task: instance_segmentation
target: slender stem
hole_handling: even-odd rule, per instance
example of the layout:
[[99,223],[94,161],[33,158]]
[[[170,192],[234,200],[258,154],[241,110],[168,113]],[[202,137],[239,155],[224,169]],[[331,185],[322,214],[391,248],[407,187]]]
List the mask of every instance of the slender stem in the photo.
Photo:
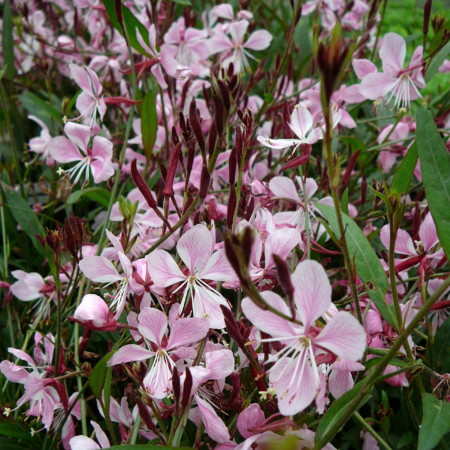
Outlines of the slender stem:
[[430,308],[440,297],[450,285],[450,275],[429,298],[420,309],[402,333],[398,337],[386,355],[367,377],[366,377],[360,390],[346,406],[341,414],[329,429],[316,441],[315,449],[322,449],[336,434],[358,408],[365,395],[369,392],[376,381],[390,362],[395,356],[409,336],[428,312]]
[[347,274],[347,278],[350,286],[353,299],[353,302],[357,317],[360,323],[362,323],[362,318],[357,289],[355,277],[355,268],[349,253],[346,235],[346,231],[343,222],[341,207],[338,191],[339,174],[334,163],[334,159],[332,147],[332,137],[333,131],[329,106],[324,104],[325,132],[323,143],[323,150],[327,165],[331,191],[339,229],[340,233],[340,247],[344,257],[344,261]]
[[386,449],[391,450],[392,448],[366,421],[356,410],[353,415],[357,420],[357,421],[361,423],[362,427],[366,429],[377,441],[380,445]]

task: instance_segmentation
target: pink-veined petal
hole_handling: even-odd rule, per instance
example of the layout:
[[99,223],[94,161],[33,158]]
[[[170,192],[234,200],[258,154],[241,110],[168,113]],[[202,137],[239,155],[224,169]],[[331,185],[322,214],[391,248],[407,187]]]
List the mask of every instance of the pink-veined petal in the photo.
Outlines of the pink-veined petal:
[[240,21],[231,23],[229,27],[229,34],[231,35],[233,44],[235,45],[243,43],[243,39],[249,25],[249,22],[246,20],[242,20]]
[[359,360],[363,355],[366,345],[366,334],[363,327],[354,316],[347,312],[341,311],[334,316],[327,324],[320,334],[314,338],[314,344],[327,349],[340,357],[352,361]]
[[102,256],[87,256],[80,261],[79,266],[84,275],[89,279],[96,282],[103,283],[108,283],[118,281],[123,278],[117,271],[111,261],[106,258]]
[[201,279],[219,281],[228,281],[235,277],[235,273],[226,256],[226,255],[223,249],[217,251],[212,254],[203,270],[199,273],[198,277]]
[[234,368],[234,357],[232,351],[227,349],[218,350],[205,353],[205,364],[206,368],[210,371],[209,379],[214,380],[220,380],[225,378],[233,372]]
[[186,280],[187,277],[183,274],[178,266],[170,254],[163,250],[156,250],[145,257],[147,262],[148,269],[150,276],[155,284],[159,287],[166,287],[174,284],[178,282]]
[[275,149],[282,149],[287,148],[292,146],[296,146],[301,145],[302,141],[298,139],[273,139],[261,136],[258,136],[257,139],[260,143],[267,147]]
[[88,91],[92,90],[91,84],[91,80],[89,74],[89,73],[86,69],[86,67],[82,67],[75,64],[69,64],[69,68],[70,70],[71,76],[81,89]]
[[316,320],[326,312],[331,303],[331,286],[327,275],[323,267],[318,262],[311,260],[306,260],[299,263],[295,271],[292,276],[292,282],[294,286],[294,299],[296,303],[298,315],[306,329]]
[[9,287],[14,296],[23,301],[29,301],[34,300],[43,296],[44,295],[40,292],[45,286],[45,282],[40,274],[34,272],[30,273],[25,272],[20,270],[16,270],[11,272],[14,277],[18,280]]
[[406,44],[404,38],[395,33],[388,33],[384,36],[382,45],[379,52],[384,72],[395,77],[397,76],[398,72],[402,70],[406,54]]
[[171,389],[171,385],[172,369],[167,354],[161,355],[156,354],[156,356],[150,369],[143,381],[144,386],[151,397],[158,399],[162,399],[167,396]]
[[220,305],[230,308],[225,298],[216,291],[212,289],[208,289],[201,285],[195,285],[195,291],[193,301],[192,299],[193,316],[197,318],[207,318],[210,328],[218,329],[225,328],[224,317]]
[[100,136],[96,136],[93,141],[92,150],[92,158],[101,158],[105,160],[111,160],[113,153],[113,143],[105,137]]
[[30,375],[29,372],[22,367],[12,363],[12,362],[6,360],[0,361],[0,372],[11,382],[24,384],[25,381],[28,377]]
[[304,140],[308,131],[312,128],[313,123],[313,119],[311,114],[305,106],[301,105],[296,105],[291,115],[291,121],[289,125],[292,130],[297,136],[300,140]]
[[266,240],[265,245],[265,267],[267,270],[273,268],[275,264],[273,259],[273,255],[277,255],[284,260],[286,260],[291,252],[301,241],[301,235],[300,231],[294,228],[281,228],[270,234]]
[[281,414],[287,416],[294,415],[303,410],[311,404],[315,397],[320,386],[320,380],[317,368],[312,367],[309,357],[309,351],[304,347],[300,354],[296,359],[288,358],[281,360],[271,369],[269,379],[277,395],[279,409]]
[[367,59],[355,59],[352,61],[352,65],[356,75],[359,79],[364,79],[364,77],[371,73],[373,73],[377,72],[377,68],[374,63]]
[[161,341],[167,330],[167,326],[168,322],[166,315],[161,311],[154,308],[145,307],[142,311],[138,316],[138,328],[140,333],[147,339],[151,342],[155,343],[159,348],[161,345]]
[[228,430],[226,426],[222,420],[217,414],[209,403],[202,399],[197,395],[195,395],[195,399],[200,411],[203,420],[202,421],[205,427],[205,430],[209,437],[215,441],[221,443],[228,441],[230,437]]
[[82,160],[84,157],[80,152],[76,145],[66,138],[62,136],[58,136],[50,140],[48,144],[48,150],[51,157],[56,161],[61,163],[65,163],[77,161]]
[[199,224],[190,229],[182,235],[177,244],[177,252],[192,274],[196,272],[201,272],[205,267],[211,254],[211,249],[213,244],[212,237],[208,229],[205,225]]
[[298,195],[298,191],[294,183],[290,178],[282,176],[276,176],[271,179],[269,183],[269,188],[275,196],[289,199],[295,202],[299,202],[300,200]]
[[425,250],[426,252],[439,242],[438,238],[435,224],[434,222],[431,213],[428,213],[425,217],[420,227],[419,232],[419,236]]
[[245,48],[249,48],[258,51],[266,49],[270,44],[272,39],[272,35],[268,31],[264,30],[260,30],[253,32],[243,46]]
[[265,416],[259,404],[253,403],[243,410],[239,415],[237,421],[237,426],[238,430],[242,437],[246,439],[258,433],[254,431],[252,433],[249,429],[257,427],[263,423],[265,419]]
[[144,348],[138,345],[130,344],[120,348],[109,360],[107,364],[108,367],[129,362],[140,361],[148,359],[155,355],[155,353]]
[[94,429],[97,441],[98,441],[101,446],[101,448],[106,448],[110,447],[110,443],[106,435],[99,425],[94,421],[90,421],[91,424]]
[[86,294],[83,298],[80,304],[76,309],[74,313],[74,318],[82,322],[86,322],[91,321],[95,326],[100,327],[105,325],[109,323],[112,319],[112,315],[107,304],[102,298],[97,295],[93,294]]
[[64,131],[68,138],[72,142],[81,150],[86,154],[87,152],[86,150],[91,136],[90,127],[85,125],[79,124],[73,122],[69,122],[64,126]]
[[[397,236],[394,249],[396,253],[401,254],[412,256],[416,256],[417,255],[412,239],[408,233],[402,229],[398,229]],[[389,225],[384,225],[381,230],[380,235],[381,241],[386,248],[389,249],[390,243],[390,229]]]
[[72,450],[94,450],[102,448],[93,440],[87,437],[82,435],[72,437],[69,442],[70,448]]
[[372,73],[366,76],[361,83],[359,89],[360,93],[368,99],[375,100],[379,98],[384,97],[394,86],[397,80],[390,75],[383,73],[375,72],[377,73]]
[[171,328],[167,348],[172,349],[176,347],[185,346],[195,343],[205,337],[209,330],[209,324],[207,319],[203,318],[180,318],[170,324]]
[[[258,307],[250,298],[247,297],[242,300],[242,310],[247,318],[249,320],[260,330],[274,337],[286,337],[291,336],[296,337],[299,333],[301,327],[294,328],[293,324],[271,312]],[[288,316],[292,316],[289,308],[284,301],[278,294],[268,291],[264,291],[260,294],[268,304],[282,313]]]

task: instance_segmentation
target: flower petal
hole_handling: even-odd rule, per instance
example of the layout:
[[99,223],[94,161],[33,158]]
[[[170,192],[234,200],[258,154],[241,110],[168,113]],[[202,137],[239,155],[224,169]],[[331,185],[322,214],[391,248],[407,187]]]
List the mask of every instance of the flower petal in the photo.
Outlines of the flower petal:
[[120,348],[108,361],[107,366],[110,367],[119,364],[130,362],[146,360],[152,357],[155,353],[144,348],[138,345],[130,344]]
[[79,266],[84,275],[89,279],[96,282],[103,283],[108,283],[118,281],[123,278],[117,271],[111,261],[106,258],[102,256],[87,256],[80,261]]
[[316,320],[326,312],[331,303],[331,286],[326,273],[323,267],[318,262],[310,260],[305,260],[297,265],[296,269],[292,276],[292,282],[294,286],[294,299],[296,303],[299,317],[306,329]]
[[178,266],[170,254],[163,250],[156,250],[145,257],[147,264],[150,276],[155,284],[159,287],[166,287],[174,284],[178,282],[186,280],[187,277],[183,274]]
[[380,49],[380,58],[382,59],[383,71],[388,74],[397,78],[398,72],[402,70],[406,54],[406,44],[404,39],[396,33],[387,33],[383,39],[383,43]]
[[168,322],[166,315],[161,311],[154,308],[145,307],[138,316],[138,329],[141,334],[147,339],[151,342],[156,344],[160,348],[162,339],[165,334],[167,330],[167,326]]
[[354,316],[347,312],[341,311],[334,316],[323,329],[318,336],[314,337],[314,344],[326,349],[332,352],[339,357],[352,361],[359,360],[363,356],[366,345],[366,334],[363,327]]
[[211,254],[211,250],[213,245],[213,239],[208,229],[205,225],[199,224],[190,229],[182,235],[177,244],[177,252],[192,274],[194,274],[196,271],[201,272],[205,267]]

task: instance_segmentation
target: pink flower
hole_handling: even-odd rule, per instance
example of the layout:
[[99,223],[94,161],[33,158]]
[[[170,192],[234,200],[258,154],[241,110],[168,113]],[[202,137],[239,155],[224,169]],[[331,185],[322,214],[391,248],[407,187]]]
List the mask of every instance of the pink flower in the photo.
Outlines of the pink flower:
[[226,68],[233,62],[235,73],[239,73],[242,69],[249,67],[248,58],[255,59],[247,50],[248,49],[259,51],[267,48],[270,44],[272,37],[268,31],[264,30],[259,30],[252,33],[244,43],[244,37],[250,22],[246,20],[241,20],[233,23],[228,26],[228,32],[231,37],[231,39],[221,30],[216,33],[209,42],[212,53],[223,52],[222,65]]
[[271,139],[266,137],[260,136],[257,137],[258,141],[269,148],[278,149],[282,149],[294,146],[294,151],[302,144],[313,144],[323,137],[323,133],[321,128],[313,128],[313,117],[304,105],[298,104],[300,105],[296,105],[291,115],[291,121],[288,125],[297,137],[298,138],[286,139]]
[[90,129],[88,126],[69,122],[65,125],[64,130],[67,137],[59,136],[52,139],[48,145],[50,154],[53,159],[61,163],[67,163],[76,162],[78,163],[67,171],[70,177],[74,179],[75,185],[84,173],[86,182],[89,180],[89,175],[91,172],[95,183],[100,183],[108,179],[115,174],[112,162],[113,146],[112,142],[105,138],[100,136],[95,136],[93,140],[92,147],[88,146],[91,135]]
[[89,294],[84,296],[80,304],[75,311],[72,319],[87,328],[105,331],[114,331],[116,328],[116,321],[113,314],[110,311],[108,306],[102,298],[94,294]]
[[[403,66],[406,54],[406,44],[404,39],[399,35],[395,33],[387,33],[384,37],[382,45],[379,52],[383,68],[383,72],[374,71],[372,66],[371,71],[364,76],[360,88],[360,92],[368,99],[375,100],[386,95],[390,92],[387,102],[390,102],[393,97],[395,98],[394,107],[408,109],[411,101],[421,97],[418,88],[426,87],[422,72],[423,56],[423,46],[417,47],[407,68],[403,70]],[[367,69],[371,64],[366,64]]]
[[[123,249],[118,239],[106,229],[106,234],[118,251],[118,256],[123,272],[121,275],[110,260],[103,256],[98,256],[94,255],[83,258],[79,264],[80,269],[87,278],[95,282],[109,284],[118,282],[119,284],[109,308],[116,308],[115,319],[119,318],[125,306],[126,299],[129,291],[129,284],[132,279],[133,271],[132,264],[128,257],[124,254]],[[101,307],[97,299],[95,308],[102,310],[102,314],[103,320],[109,320],[104,306]],[[90,317],[90,313],[88,314],[85,307],[81,309],[83,317]],[[91,301],[92,297],[88,300]]]
[[[241,302],[244,313],[255,326],[273,338],[261,339],[261,342],[279,341],[285,345],[277,354],[271,355],[269,360],[275,363],[269,370],[270,382],[278,397],[278,408],[283,415],[293,415],[305,409],[314,399],[320,387],[320,376],[315,356],[318,351],[327,351],[340,357],[344,357],[350,361],[356,361],[362,357],[366,344],[366,336],[363,328],[353,316],[347,312],[339,312],[332,317],[324,328],[315,327],[315,321],[326,313],[331,304],[331,286],[325,271],[321,265],[314,261],[307,260],[299,263],[292,277],[294,288],[294,299],[296,307],[296,322],[289,321],[256,306],[248,297]],[[267,291],[261,294],[270,305],[287,316],[291,315],[289,307],[277,294]]]
[[29,150],[38,154],[41,160],[45,161],[48,166],[55,164],[49,153],[49,149],[48,145],[52,138],[49,132],[48,128],[43,121],[33,115],[29,115],[28,118],[32,120],[38,124],[41,128],[41,132],[39,137],[35,137],[29,140]]
[[40,274],[35,272],[29,273],[25,272],[21,270],[16,270],[10,273],[18,280],[10,286],[11,293],[20,300],[25,301],[30,301],[38,299],[44,297],[46,291],[48,291],[47,286],[44,280]]
[[99,425],[94,421],[90,422],[94,429],[94,433],[99,445],[94,440],[82,435],[75,436],[69,440],[70,450],[93,450],[105,448],[109,448],[111,445],[106,435]]
[[188,301],[192,301],[193,316],[200,318],[207,317],[211,328],[224,328],[225,324],[220,305],[228,306],[227,300],[204,280],[227,281],[233,277],[234,273],[226,258],[224,251],[220,250],[213,253],[214,241],[211,233],[205,225],[200,224],[195,226],[182,235],[176,246],[178,254],[187,267],[188,273],[183,273],[169,253],[163,250],[157,250],[146,256],[149,272],[156,286],[161,287],[167,287],[178,283],[182,283],[174,292],[184,288],[183,295],[179,311],[182,312]]
[[103,88],[96,73],[91,69],[85,66],[81,67],[74,64],[69,65],[71,76],[83,91],[77,98],[76,103],[76,107],[81,114],[80,118],[92,128],[95,125],[97,113],[102,121],[107,108],[104,100],[101,96]]
[[[133,361],[147,360],[154,357],[149,371],[143,381],[143,385],[151,397],[159,399],[164,398],[172,390],[171,380],[173,368],[176,364],[170,356],[177,348],[195,343],[205,337],[209,329],[207,319],[187,318],[175,319],[176,312],[172,310],[168,320],[164,313],[154,308],[145,307],[137,317],[139,332],[143,337],[149,349],[134,344],[126,345],[118,350],[108,362],[108,366],[112,366]],[[171,328],[170,336],[168,336],[168,324]]]

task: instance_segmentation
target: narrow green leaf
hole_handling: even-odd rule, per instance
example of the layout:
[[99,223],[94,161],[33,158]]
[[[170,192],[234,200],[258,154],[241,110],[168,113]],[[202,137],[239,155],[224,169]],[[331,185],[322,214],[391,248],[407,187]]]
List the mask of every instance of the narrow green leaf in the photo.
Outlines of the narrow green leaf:
[[192,6],[192,2],[189,0],[173,0],[174,2],[175,3],[186,6]]
[[448,259],[450,259],[450,187],[450,156],[440,136],[433,119],[431,113],[422,107],[417,108],[416,119],[417,127],[416,134],[417,144],[423,182],[429,207],[435,224],[439,240]]
[[[315,437],[315,442],[318,443],[323,436],[338,422],[340,418],[345,411],[345,407],[359,392],[364,381],[361,381],[354,386],[354,387],[332,403],[332,405],[321,419],[318,426]],[[370,397],[370,393],[367,393],[361,400],[356,409],[359,409],[362,405],[366,403]]]
[[36,234],[43,235],[45,231],[33,210],[31,208],[26,201],[20,194],[7,185],[2,182],[1,185],[2,192],[7,206],[16,222],[29,237],[37,251],[42,255],[44,255],[44,250],[36,237]]
[[425,393],[422,398],[423,400],[423,418],[419,433],[418,450],[430,450],[436,447],[441,439],[450,431],[450,403],[443,402],[439,400],[431,394]]
[[108,370],[107,363],[114,353],[115,352],[110,352],[98,361],[93,370],[91,375],[90,384],[92,390],[95,396],[100,399],[101,398],[101,394],[107,381],[107,374]]
[[52,125],[52,120],[56,121],[57,124],[62,123],[62,112],[60,112],[53,106],[35,94],[29,91],[26,91],[18,96],[21,102],[23,107],[27,110],[30,115],[33,115],[41,119],[50,129]]
[[433,364],[432,367],[439,373],[450,373],[450,316],[445,321],[439,328],[434,338],[434,345],[430,346],[431,347],[430,351]]
[[[144,49],[136,38],[137,32],[138,30],[146,42],[148,42],[148,31],[144,25],[139,21],[127,7],[122,4],[122,14],[124,23],[129,39],[129,45],[140,53],[146,54]],[[110,19],[112,25],[123,35],[122,27],[119,21],[115,7],[115,0],[102,0]]]
[[[384,270],[374,250],[358,225],[347,215],[343,213],[343,223],[346,230],[346,238],[350,257],[355,259],[357,274],[366,285],[368,294],[374,302],[382,315],[392,326],[396,327],[396,317],[392,307],[387,303],[385,298],[388,287],[388,280]],[[317,202],[315,205],[328,222],[332,230],[339,240],[341,236],[335,209],[327,205],[321,204]]]
[[9,80],[14,80],[14,68],[13,29],[13,25],[11,8],[11,4],[10,0],[5,0],[3,7],[2,35],[2,41],[3,63],[6,70],[6,75]]
[[392,184],[392,189],[396,191],[401,195],[403,195],[407,193],[412,179],[414,170],[416,166],[418,158],[417,145],[415,141],[408,151],[403,160],[395,172]]
[[14,438],[24,440],[33,440],[33,436],[31,434],[29,429],[26,430],[17,424],[10,422],[0,422],[0,435]]
[[149,90],[145,96],[140,106],[142,136],[145,155],[148,159],[152,153],[154,144],[156,140],[157,129],[158,125],[156,106],[156,96],[153,90]]
[[448,42],[433,58],[429,66],[425,75],[425,81],[428,83],[438,71],[439,68],[445,60],[450,54],[450,42]]
[[110,196],[110,192],[105,189],[96,187],[92,187],[90,188],[82,189],[74,192],[70,194],[69,198],[67,200],[67,204],[71,205],[77,203],[83,196],[98,203],[105,207],[108,207],[109,203]]
[[344,213],[348,215],[349,214],[348,197],[348,187],[347,187],[342,194],[341,199],[341,208]]

